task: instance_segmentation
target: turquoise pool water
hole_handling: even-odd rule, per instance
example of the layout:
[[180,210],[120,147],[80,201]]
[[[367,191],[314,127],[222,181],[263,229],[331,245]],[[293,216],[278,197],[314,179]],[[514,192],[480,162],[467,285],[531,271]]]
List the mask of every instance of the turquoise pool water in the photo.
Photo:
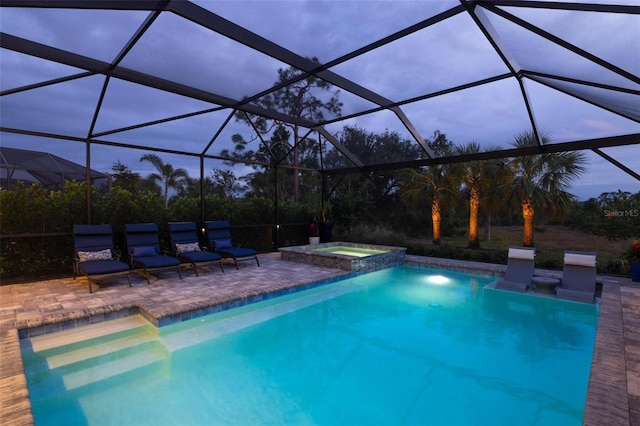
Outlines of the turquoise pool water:
[[490,278],[448,271],[402,266],[358,276],[309,290],[157,329],[139,320],[140,325],[111,335],[59,347],[47,347],[36,339],[23,341],[23,354],[36,425],[258,425],[266,424],[325,425],[581,425],[598,312],[595,306],[484,289]]

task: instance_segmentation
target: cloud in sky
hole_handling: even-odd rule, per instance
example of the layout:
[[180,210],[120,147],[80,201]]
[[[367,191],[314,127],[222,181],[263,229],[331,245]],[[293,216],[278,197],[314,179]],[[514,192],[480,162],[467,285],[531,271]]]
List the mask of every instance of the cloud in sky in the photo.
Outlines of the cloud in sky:
[[[402,110],[425,138],[438,129],[456,143],[472,142],[508,147],[514,135],[531,127],[521,90],[528,94],[539,128],[551,135],[554,143],[639,133],[640,123],[615,113],[617,108],[639,118],[640,86],[634,81],[538,36],[491,11],[484,11],[516,65],[525,70],[558,75],[566,79],[590,80],[631,90],[627,94],[593,86],[577,88],[570,81],[524,78],[522,88],[515,77],[402,105]],[[461,4],[457,0],[429,1],[305,1],[196,1],[197,4],[301,56],[318,57],[321,62],[330,61]],[[507,67],[468,13],[460,14],[333,67],[331,71],[396,102],[509,72]],[[277,70],[288,65],[169,12],[163,12],[123,60],[121,66],[238,100],[271,87],[278,79]],[[148,12],[3,8],[0,20],[3,32],[109,62],[114,59],[147,16]],[[501,11],[530,22],[636,76],[640,73],[640,15],[503,7]],[[92,120],[105,78],[98,75],[0,97],[2,126],[85,138],[91,133]],[[152,89],[111,78],[92,134],[216,107],[210,103]],[[178,151],[201,152],[229,115],[228,109],[152,126],[100,136],[102,140]],[[2,91],[84,71],[3,49],[0,65]],[[48,151],[84,164],[84,148],[78,143],[3,133],[1,145]],[[577,189],[600,185],[640,187],[639,181],[592,153],[587,175],[573,186]],[[408,139],[412,136],[393,113],[384,111],[329,125],[328,130],[338,132],[344,124],[356,125],[372,132],[396,131]],[[138,161],[144,151],[94,146],[92,168],[108,172],[117,159],[144,174],[145,166]],[[208,152],[213,155],[231,147],[231,134],[240,133],[250,136],[250,128],[232,119]],[[633,170],[640,170],[637,145],[609,149],[610,155]],[[371,102],[342,90],[343,114],[357,113],[375,107]],[[165,160],[199,174],[199,158],[160,154]],[[221,166],[221,162],[207,159],[207,169]],[[581,99],[567,95],[567,90],[576,90]],[[615,4],[633,4],[622,0]]]

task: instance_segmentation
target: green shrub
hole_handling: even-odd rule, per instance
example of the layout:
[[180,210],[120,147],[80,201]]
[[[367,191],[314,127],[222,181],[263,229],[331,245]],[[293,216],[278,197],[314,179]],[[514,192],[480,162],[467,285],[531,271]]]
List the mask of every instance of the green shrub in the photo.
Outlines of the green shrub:
[[444,244],[439,246],[428,244],[418,244],[414,243],[406,246],[408,254],[413,254],[434,257],[473,261],[478,262],[502,264],[506,264],[507,254],[507,250],[481,249],[472,249]]
[[[0,220],[2,224],[2,234],[7,236],[0,241],[0,276],[4,279],[22,277],[26,280],[34,277],[55,276],[72,273],[73,257],[73,243],[71,235],[73,225],[87,223],[86,183],[68,182],[63,190],[50,191],[40,185],[25,187],[19,183],[13,191],[0,190]],[[228,220],[233,224],[234,243],[248,247],[254,247],[263,252],[277,249],[277,245],[298,245],[308,243],[308,223],[313,217],[313,210],[304,204],[282,203],[279,207],[280,222],[289,222],[295,225],[281,226],[279,240],[275,242],[275,213],[273,201],[259,197],[251,197],[243,199],[231,199],[209,194],[204,197],[205,220]],[[170,249],[166,225],[167,221],[192,221],[202,226],[200,197],[186,195],[172,198],[167,207],[162,196],[152,192],[133,194],[120,186],[101,193],[92,185],[91,190],[91,223],[112,224],[114,231],[114,244],[116,255],[124,259],[124,224],[151,222],[159,225],[161,246],[166,252]]]
[[554,253],[550,252],[536,251],[536,257],[535,261],[536,267],[546,269],[561,270],[563,266],[563,253]]
[[350,229],[344,227],[336,226],[333,233],[334,240],[339,240],[364,243],[396,246],[406,244],[407,237],[403,234],[390,229],[389,227],[378,224],[361,223],[352,225]]
[[615,259],[605,258],[603,259],[599,259],[597,268],[599,273],[607,274],[612,275],[619,275],[628,276],[630,273],[630,269],[628,261],[621,259]]

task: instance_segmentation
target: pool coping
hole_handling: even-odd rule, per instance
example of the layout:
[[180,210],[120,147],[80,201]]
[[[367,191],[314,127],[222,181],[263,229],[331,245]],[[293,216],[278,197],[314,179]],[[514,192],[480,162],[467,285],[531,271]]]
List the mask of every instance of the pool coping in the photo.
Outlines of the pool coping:
[[68,315],[46,317],[43,324],[27,323],[27,328],[18,329],[19,339],[29,338],[97,323],[135,315],[140,315],[153,325],[158,328],[250,304],[328,284],[346,278],[371,271],[361,271],[341,275],[331,278],[325,278],[278,289],[263,293],[258,292],[240,295],[219,301],[212,305],[210,301],[206,301],[182,306],[177,309],[158,309],[150,310],[138,304],[132,306],[119,304],[110,305],[93,309],[86,312],[72,312]]
[[[615,277],[600,277],[603,284],[596,338],[583,421],[585,425],[600,424],[613,425],[640,424],[640,398],[640,319],[640,290],[627,279]],[[27,321],[12,327],[0,328],[0,391],[0,425],[33,425],[33,420],[20,349],[19,338],[25,335],[25,327],[32,331],[34,335],[52,332],[139,313],[149,319],[145,307],[137,303],[124,302],[73,312],[54,312],[42,316],[39,321]],[[171,309],[154,313],[152,323],[158,325],[181,321],[209,313],[208,309],[220,310],[225,302],[228,308],[276,296],[272,290],[269,294],[257,292],[246,292],[226,301],[214,301],[216,305],[204,306],[205,303],[186,305],[177,310]],[[447,268],[496,276],[504,273],[505,265],[500,265],[413,256],[406,256],[403,264]],[[276,291],[286,294],[325,283],[328,279],[334,281],[355,274],[343,271],[335,271],[335,276],[302,282],[292,282]],[[536,274],[558,275],[556,271],[536,270]],[[624,337],[630,335],[633,339],[627,344]],[[623,296],[631,299],[631,303],[623,302]],[[161,322],[162,318],[171,318],[165,323]],[[625,329],[625,322],[633,327]]]

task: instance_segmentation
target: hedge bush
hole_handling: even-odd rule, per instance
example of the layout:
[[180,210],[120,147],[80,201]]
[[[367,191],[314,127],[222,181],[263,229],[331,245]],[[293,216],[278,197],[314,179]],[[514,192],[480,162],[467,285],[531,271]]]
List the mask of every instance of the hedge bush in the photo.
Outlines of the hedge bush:
[[[87,223],[86,188],[85,183],[67,182],[63,190],[50,191],[39,185],[25,187],[18,183],[14,191],[2,190],[0,194],[0,219],[3,237],[0,243],[0,279],[3,283],[72,274],[73,270],[73,243],[71,234],[73,225]],[[200,198],[191,196],[173,197],[167,206],[163,197],[153,193],[134,194],[122,188],[114,187],[102,193],[91,186],[91,223],[113,225],[115,251],[124,261],[124,224],[129,223],[139,223],[150,222],[158,224],[162,249],[169,251],[169,244],[165,226],[168,221],[192,221],[200,224],[201,211]],[[276,249],[275,230],[270,224],[275,223],[275,207],[271,201],[260,197],[251,197],[243,199],[227,199],[208,194],[204,199],[206,220],[229,220],[233,227],[234,243],[256,248],[263,253]],[[283,203],[279,206],[280,222],[288,222],[294,225],[281,226],[278,245],[307,244],[307,225],[314,212],[305,205]]]

